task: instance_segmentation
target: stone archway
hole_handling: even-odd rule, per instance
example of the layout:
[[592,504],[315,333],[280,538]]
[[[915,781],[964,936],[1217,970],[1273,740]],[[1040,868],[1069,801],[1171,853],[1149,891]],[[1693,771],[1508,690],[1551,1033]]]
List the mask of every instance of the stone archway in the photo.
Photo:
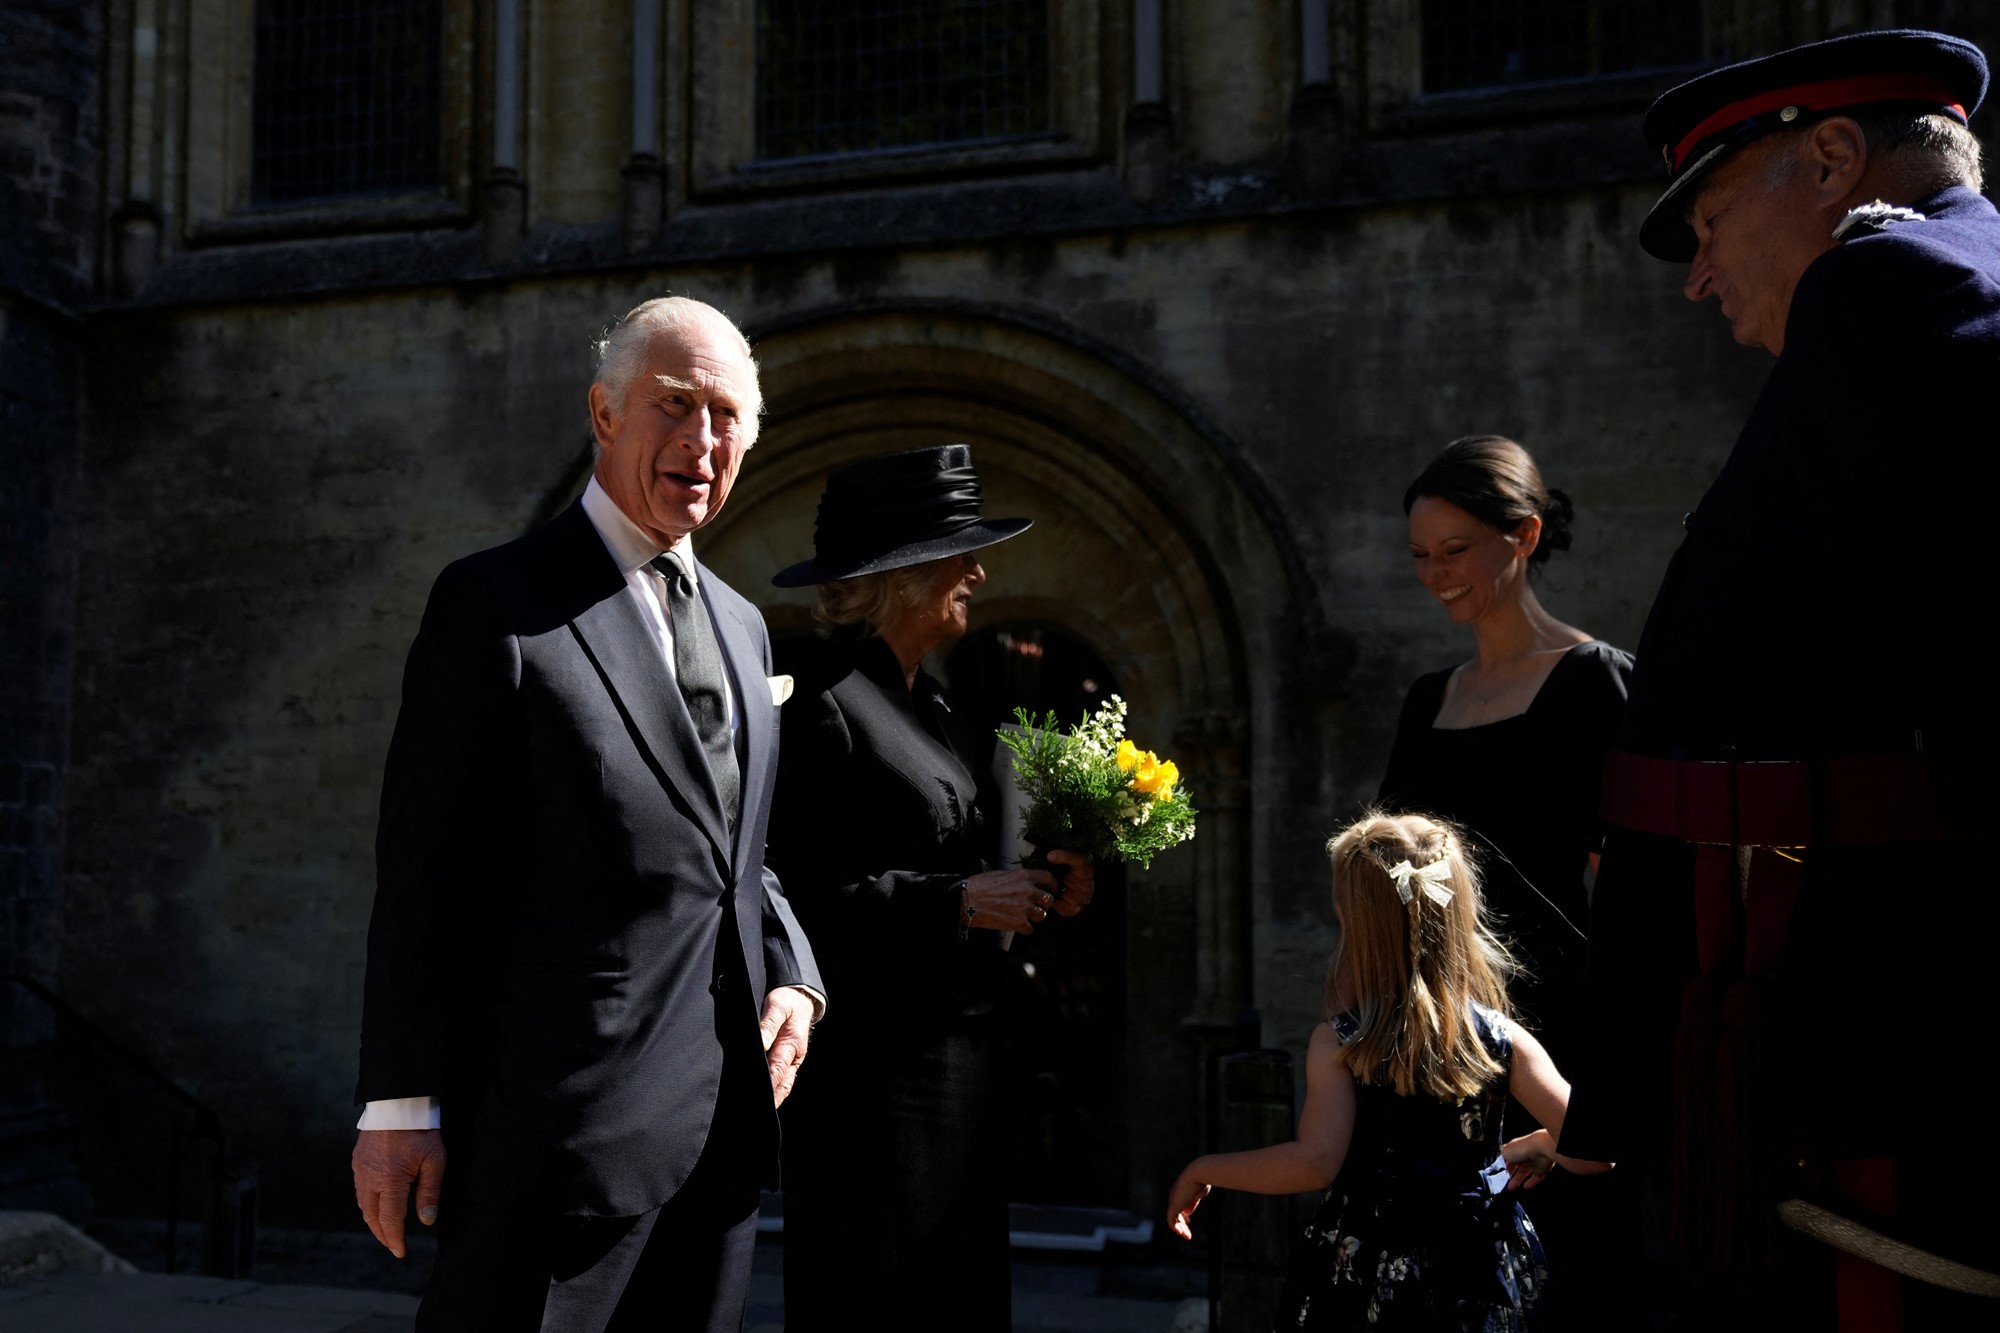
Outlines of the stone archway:
[[1270,623],[1299,612],[1285,553],[1225,443],[1112,357],[1044,330],[971,312],[903,309],[799,321],[756,337],[768,410],[762,437],[724,512],[701,538],[702,559],[763,607],[775,635],[807,626],[811,591],[771,589],[769,573],[808,554],[818,495],[828,471],[876,453],[951,441],[972,443],[990,513],[1034,517],[1033,531],[995,550],[973,612],[974,627],[1013,621],[1050,622],[1086,641],[1112,668],[1128,701],[1134,737],[1177,758],[1203,811],[1196,842],[1132,877],[1126,1051],[1134,1207],[1153,1208],[1162,1165],[1196,1141],[1205,1051],[1228,1036],[1251,998],[1249,961],[1254,850],[1246,817],[1259,698],[1275,685]]

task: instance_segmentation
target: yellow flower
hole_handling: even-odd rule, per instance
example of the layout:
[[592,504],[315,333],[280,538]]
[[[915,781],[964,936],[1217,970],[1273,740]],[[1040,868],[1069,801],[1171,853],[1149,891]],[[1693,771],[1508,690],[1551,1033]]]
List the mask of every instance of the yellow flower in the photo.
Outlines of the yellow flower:
[[1164,798],[1170,793],[1178,779],[1178,767],[1170,761],[1161,761],[1150,750],[1140,757],[1134,779],[1134,788],[1154,799]]
[[1116,747],[1115,759],[1121,771],[1130,772],[1140,761],[1140,753],[1134,743],[1127,739],[1121,739]]

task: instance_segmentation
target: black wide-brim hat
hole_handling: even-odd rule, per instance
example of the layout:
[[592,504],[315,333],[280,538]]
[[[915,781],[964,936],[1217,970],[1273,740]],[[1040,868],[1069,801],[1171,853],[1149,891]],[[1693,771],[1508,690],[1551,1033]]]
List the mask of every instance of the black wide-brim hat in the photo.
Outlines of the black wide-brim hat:
[[892,570],[981,549],[1014,536],[1033,525],[1028,518],[983,519],[981,515],[982,494],[968,444],[947,444],[885,455],[842,468],[829,476],[816,516],[813,558],[788,567],[771,578],[776,587],[797,587]]
[[1785,126],[1842,112],[1891,107],[1951,115],[1964,124],[1988,90],[1988,62],[1979,48],[1965,39],[1923,30],[1881,30],[1833,38],[1718,69],[1670,89],[1656,100],[1643,121],[1646,140],[1665,160],[1672,181],[1640,227],[1640,244],[1649,255],[1675,262],[1691,261],[1698,246],[1686,212],[1702,180],[1732,153],[1765,134]]

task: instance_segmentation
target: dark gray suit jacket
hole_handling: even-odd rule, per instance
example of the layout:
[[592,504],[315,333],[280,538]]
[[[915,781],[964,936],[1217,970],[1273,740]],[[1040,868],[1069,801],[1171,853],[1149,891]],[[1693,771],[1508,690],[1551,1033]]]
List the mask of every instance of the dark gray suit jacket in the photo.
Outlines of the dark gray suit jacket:
[[[709,1131],[728,1048],[734,1068],[762,1067],[756,1019],[769,989],[796,983],[823,989],[810,949],[763,857],[778,741],[767,635],[759,612],[705,568],[699,580],[737,696],[741,815],[731,829],[683,702],[620,572],[579,503],[538,532],[450,565],[436,582],[406,668],[403,697],[387,765],[377,846],[378,886],[370,930],[357,1101],[441,1094],[453,1195],[563,1212],[625,1217],[669,1200],[691,1172]],[[771,1178],[776,1175],[776,1115],[730,1132]]]

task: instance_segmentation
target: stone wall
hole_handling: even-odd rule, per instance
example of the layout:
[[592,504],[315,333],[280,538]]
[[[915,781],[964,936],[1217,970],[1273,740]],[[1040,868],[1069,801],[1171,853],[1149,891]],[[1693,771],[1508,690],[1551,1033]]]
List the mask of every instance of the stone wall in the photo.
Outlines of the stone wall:
[[[92,294],[96,251],[99,9],[40,0],[23,0],[0,9],[0,978],[15,971],[53,982],[59,965],[61,870],[71,682],[79,443],[78,360],[84,328],[76,312]],[[0,980],[0,1200],[71,1203],[57,1116],[50,1105],[50,1016],[38,1001]]]

